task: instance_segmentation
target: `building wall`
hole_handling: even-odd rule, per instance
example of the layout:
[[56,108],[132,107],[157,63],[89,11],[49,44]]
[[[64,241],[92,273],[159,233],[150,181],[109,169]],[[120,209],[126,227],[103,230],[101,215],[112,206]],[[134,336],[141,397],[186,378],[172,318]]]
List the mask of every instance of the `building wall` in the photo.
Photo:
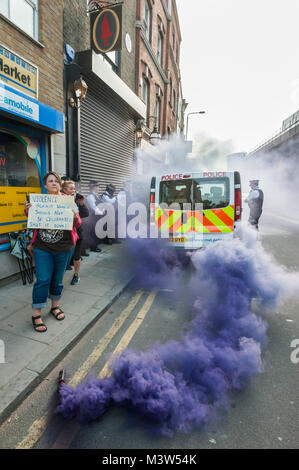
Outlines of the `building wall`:
[[[136,14],[136,0],[125,0],[123,7],[123,18],[122,41],[122,49],[120,53],[120,58],[119,75],[124,82],[135,92],[135,76],[136,54],[135,26]],[[132,49],[130,53],[127,49],[125,39],[127,33],[131,37]]]
[[63,96],[63,46],[62,29],[63,7],[61,0],[39,0],[39,36],[38,41],[32,39],[27,35],[2,16],[0,16],[0,43],[34,64],[39,68],[38,100],[62,112],[64,107]]
[[[167,127],[169,126],[172,132],[177,131],[177,122],[179,118],[178,113],[178,101],[180,93],[180,73],[179,64],[180,50],[181,38],[178,18],[175,1],[173,0],[172,1],[171,15],[172,19],[169,25],[168,61],[169,79],[171,78],[172,86],[171,99],[169,99],[169,94],[170,84],[168,85],[167,100],[167,116],[166,114]],[[175,91],[175,99],[174,97],[174,93]],[[174,42],[173,39],[173,34],[174,36]]]
[[86,0],[63,0],[63,38],[65,43],[71,45],[76,52],[90,49],[90,21],[89,17],[87,13],[87,5]]

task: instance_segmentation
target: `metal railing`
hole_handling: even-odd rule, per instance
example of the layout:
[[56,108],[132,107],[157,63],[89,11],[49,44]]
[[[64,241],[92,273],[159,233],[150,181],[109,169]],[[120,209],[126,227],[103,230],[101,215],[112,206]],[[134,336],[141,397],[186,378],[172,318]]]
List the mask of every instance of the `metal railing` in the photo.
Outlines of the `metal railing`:
[[299,120],[297,120],[288,127],[283,129],[282,125],[278,130],[277,130],[270,136],[259,142],[256,147],[255,147],[247,153],[251,154],[256,152],[262,148],[267,146],[274,142],[276,140],[281,137],[292,129],[298,126],[299,126]]

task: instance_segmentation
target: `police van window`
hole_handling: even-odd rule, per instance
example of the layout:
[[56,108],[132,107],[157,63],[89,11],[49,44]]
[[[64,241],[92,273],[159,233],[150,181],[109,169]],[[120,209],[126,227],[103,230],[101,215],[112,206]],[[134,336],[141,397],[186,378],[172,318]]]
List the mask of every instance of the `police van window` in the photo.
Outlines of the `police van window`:
[[164,181],[160,182],[160,204],[163,203],[169,205],[174,204],[178,204],[182,210],[183,208],[183,204],[192,204],[192,179],[188,180],[183,180],[185,181],[180,180]]
[[204,210],[210,209],[221,208],[225,207],[229,205],[229,178],[202,178],[200,179],[194,179],[193,190],[193,195],[194,203],[202,203]]

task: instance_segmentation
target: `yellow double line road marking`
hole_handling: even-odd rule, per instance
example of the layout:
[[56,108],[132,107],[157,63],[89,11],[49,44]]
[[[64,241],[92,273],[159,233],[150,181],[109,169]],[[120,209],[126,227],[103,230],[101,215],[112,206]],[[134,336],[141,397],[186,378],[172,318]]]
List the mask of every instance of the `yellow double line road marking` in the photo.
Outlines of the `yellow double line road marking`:
[[144,319],[147,313],[150,309],[153,303],[157,293],[152,291],[149,295],[143,306],[137,315],[135,319],[126,332],[120,341],[115,349],[111,358],[105,365],[99,375],[98,378],[110,377],[112,372],[109,367],[116,357],[120,355],[126,348],[130,342],[135,333],[140,326]]
[[[119,330],[136,306],[144,292],[145,291],[138,291],[126,308],[112,326],[105,336],[101,339],[96,347],[87,359],[73,376],[68,385],[75,386],[81,382],[100,357],[113,338]],[[151,292],[148,296],[144,304],[131,325],[127,330],[115,349],[112,355],[113,358],[121,353],[127,346],[144,319],[152,304],[156,296],[156,292]],[[46,414],[39,419],[34,421],[28,430],[25,438],[17,444],[16,449],[25,449],[32,448],[41,437],[53,417]],[[109,368],[111,360],[106,363],[99,376],[101,378],[111,375]],[[57,441],[58,447],[62,447],[59,444],[60,439],[58,437]],[[61,439],[63,436],[64,432],[61,433]],[[54,448],[57,448],[54,443]]]
[[138,291],[120,317],[115,321],[110,329],[106,335],[101,339],[96,347],[87,359],[78,370],[73,377],[69,383],[69,385],[74,387],[80,383],[97,361],[115,335],[119,330],[132,311],[133,311],[144,291]]
[[[98,376],[100,378],[110,377],[112,373],[109,367],[115,358],[119,356],[123,352],[130,342],[135,333],[143,321],[153,302],[156,296],[156,292],[149,293],[149,295],[140,311],[138,313],[135,319],[126,332],[114,350],[112,355],[109,361],[108,360]],[[78,433],[81,427],[78,422],[73,422],[62,430],[51,447],[53,449],[64,449],[68,448],[75,437]]]

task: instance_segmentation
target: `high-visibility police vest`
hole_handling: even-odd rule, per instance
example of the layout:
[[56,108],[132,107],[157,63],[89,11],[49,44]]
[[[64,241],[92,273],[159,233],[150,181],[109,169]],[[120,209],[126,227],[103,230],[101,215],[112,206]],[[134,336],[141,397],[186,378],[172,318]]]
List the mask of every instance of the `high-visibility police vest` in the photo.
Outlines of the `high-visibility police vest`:
[[250,216],[256,218],[260,217],[261,213],[262,213],[262,209],[264,197],[263,191],[259,189],[254,189],[259,192],[259,194],[258,198],[252,199],[248,202],[250,210]]

